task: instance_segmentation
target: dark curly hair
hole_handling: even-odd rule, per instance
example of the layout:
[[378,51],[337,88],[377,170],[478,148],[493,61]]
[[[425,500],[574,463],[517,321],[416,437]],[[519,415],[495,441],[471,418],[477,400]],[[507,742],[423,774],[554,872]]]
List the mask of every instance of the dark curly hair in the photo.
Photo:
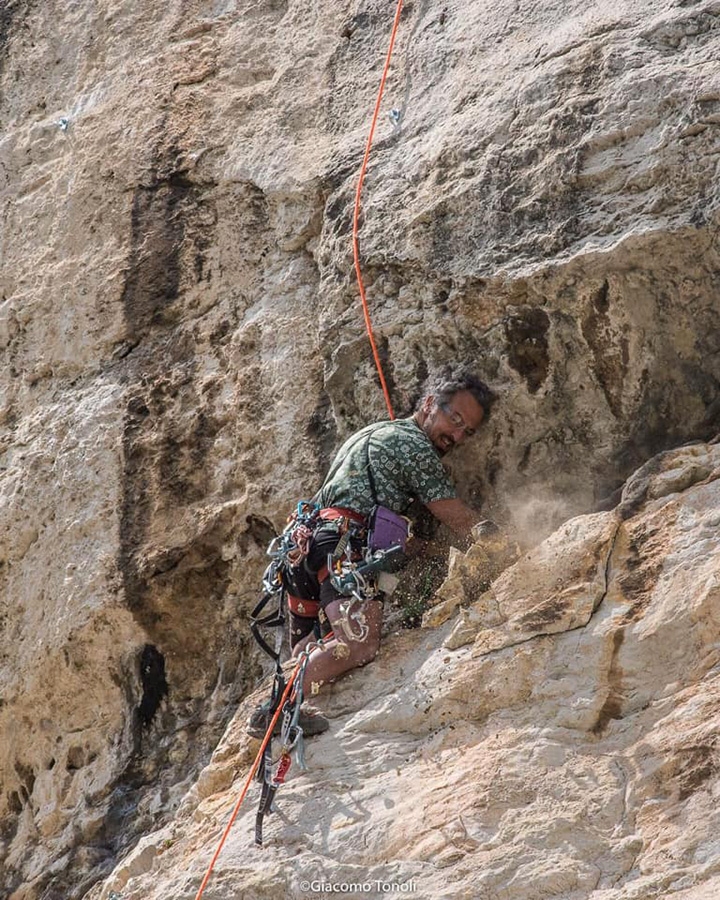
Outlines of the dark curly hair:
[[438,404],[444,403],[460,391],[468,391],[482,408],[485,420],[489,417],[493,404],[497,401],[497,396],[488,385],[473,373],[464,368],[454,370],[450,367],[446,367],[427,381],[421,402],[427,397],[432,395]]

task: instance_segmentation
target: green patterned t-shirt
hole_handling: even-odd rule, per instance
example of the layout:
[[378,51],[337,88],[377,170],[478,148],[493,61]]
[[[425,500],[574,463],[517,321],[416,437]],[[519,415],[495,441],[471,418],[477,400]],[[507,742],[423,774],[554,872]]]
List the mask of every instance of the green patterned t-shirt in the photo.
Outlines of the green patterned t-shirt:
[[[322,507],[345,507],[367,516],[376,504],[384,506],[401,515],[406,513],[413,499],[417,499],[424,504],[438,500],[452,499],[457,496],[456,490],[432,442],[412,418],[372,424],[353,435],[343,444],[335,458],[326,481],[318,495],[318,501]],[[371,469],[375,490],[374,497],[367,466]]]

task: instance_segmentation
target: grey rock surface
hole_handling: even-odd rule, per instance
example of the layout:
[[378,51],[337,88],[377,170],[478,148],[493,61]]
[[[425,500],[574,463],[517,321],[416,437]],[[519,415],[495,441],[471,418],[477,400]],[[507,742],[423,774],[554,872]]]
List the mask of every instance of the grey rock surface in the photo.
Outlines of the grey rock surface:
[[[267,542],[297,499],[315,490],[335,446],[356,427],[385,415],[357,299],[350,240],[353,197],[394,10],[382,2],[187,0],[166,4],[13,0],[0,9],[0,797],[0,890],[17,900],[80,899],[144,835],[169,823],[261,669],[246,629]],[[526,553],[581,514],[612,515],[629,524],[660,496],[654,475],[680,454],[674,492],[696,490],[681,444],[707,441],[720,431],[719,219],[720,5],[716,0],[652,0],[588,3],[419,2],[406,5],[362,200],[361,254],[376,332],[397,413],[410,411],[427,376],[449,362],[468,364],[490,379],[503,398],[477,440],[450,464],[466,499],[505,526]],[[658,730],[649,749],[640,742],[630,765],[650,770],[667,744],[681,770],[693,752]],[[697,883],[713,883],[714,850],[667,837],[670,855],[688,853]],[[503,609],[504,623],[483,621],[485,638],[501,645],[540,632]],[[684,659],[700,680],[715,637],[710,623]],[[511,898],[530,896],[539,877],[530,863],[510,886]],[[626,776],[620,763],[594,760],[600,781],[618,785]],[[595,870],[588,854],[566,893],[587,891]],[[565,606],[561,625],[584,622],[599,587],[588,606]],[[475,640],[480,612],[469,607],[465,632],[451,640]],[[418,858],[445,853],[410,831]],[[648,541],[642,537],[636,567],[644,571]],[[648,694],[641,670],[631,690]],[[632,871],[633,837],[622,857]],[[574,572],[582,558],[570,557],[562,571]],[[510,570],[496,582],[514,590]],[[705,471],[705,448],[692,464]],[[438,630],[444,642],[458,623]]]

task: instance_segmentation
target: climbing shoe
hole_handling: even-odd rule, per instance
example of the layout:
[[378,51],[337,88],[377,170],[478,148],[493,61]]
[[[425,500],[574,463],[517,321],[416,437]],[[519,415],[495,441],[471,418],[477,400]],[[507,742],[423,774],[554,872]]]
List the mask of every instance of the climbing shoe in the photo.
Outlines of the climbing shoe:
[[[329,727],[329,721],[316,708],[303,704],[300,711],[298,725],[306,738],[325,732]],[[264,737],[272,717],[268,702],[257,706],[248,719],[246,731],[249,735],[260,740]],[[282,714],[274,725],[273,736],[279,735],[282,727]]]

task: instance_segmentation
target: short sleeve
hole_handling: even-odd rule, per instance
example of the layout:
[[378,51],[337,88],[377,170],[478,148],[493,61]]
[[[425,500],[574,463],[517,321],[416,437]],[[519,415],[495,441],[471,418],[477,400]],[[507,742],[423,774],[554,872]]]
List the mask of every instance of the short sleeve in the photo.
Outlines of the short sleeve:
[[399,491],[406,497],[414,497],[424,504],[439,500],[457,498],[457,491],[432,444],[419,429],[413,427],[400,430],[379,442],[371,441],[370,456],[373,473],[378,487],[378,496],[392,509],[398,499],[394,494]]

